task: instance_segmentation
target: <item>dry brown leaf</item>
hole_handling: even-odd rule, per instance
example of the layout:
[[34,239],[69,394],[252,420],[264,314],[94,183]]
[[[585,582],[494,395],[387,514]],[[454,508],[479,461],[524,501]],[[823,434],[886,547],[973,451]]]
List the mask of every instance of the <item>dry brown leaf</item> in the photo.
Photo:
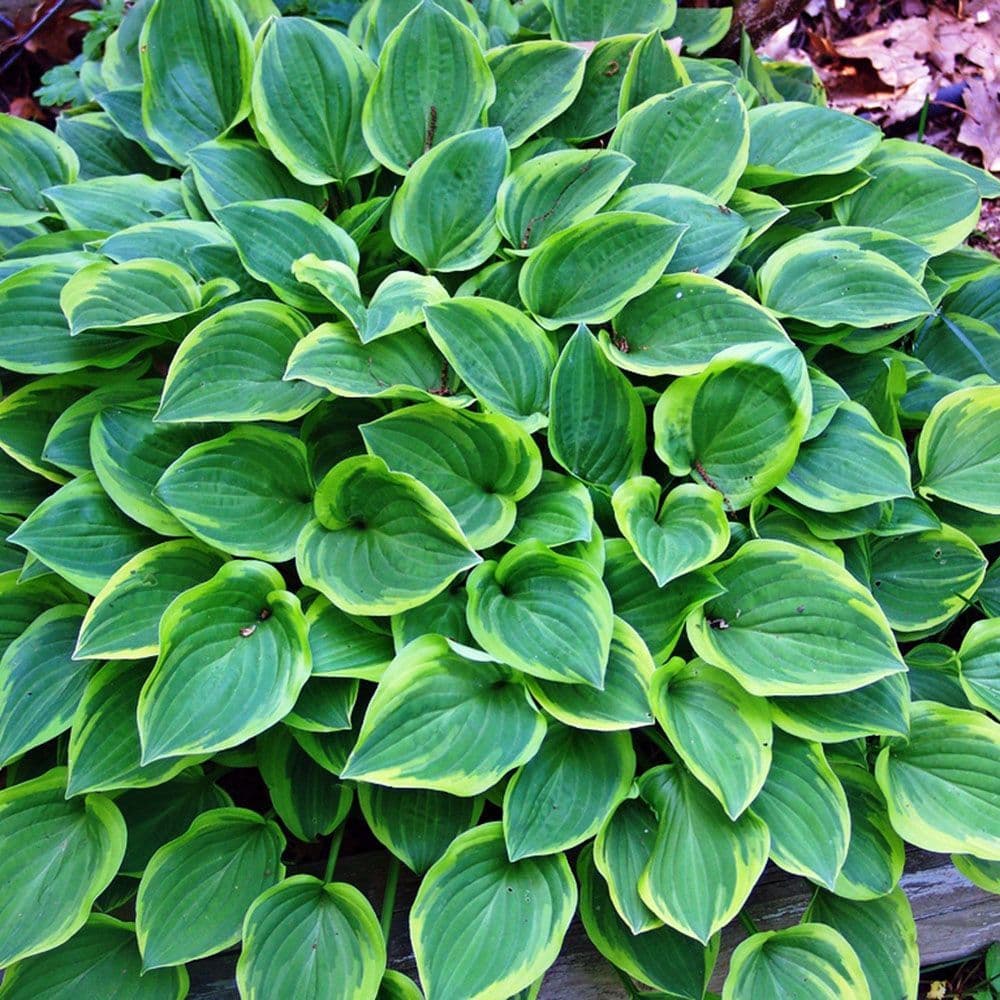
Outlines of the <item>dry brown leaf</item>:
[[958,135],[958,141],[967,146],[975,147],[981,151],[985,168],[992,171],[1000,171],[1000,95],[997,82],[987,83],[980,79],[972,79],[963,95],[967,112]]

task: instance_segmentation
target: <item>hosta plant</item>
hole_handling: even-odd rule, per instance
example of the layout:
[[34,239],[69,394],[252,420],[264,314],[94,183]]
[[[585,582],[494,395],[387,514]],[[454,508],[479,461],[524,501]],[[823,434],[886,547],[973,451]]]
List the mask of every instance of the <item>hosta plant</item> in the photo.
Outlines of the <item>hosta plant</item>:
[[[697,1000],[706,995],[726,924],[747,926],[721,987],[725,1000],[915,998],[919,960],[913,915],[899,884],[906,844],[947,854],[977,886],[1000,890],[1000,604],[1000,342],[1000,262],[962,245],[1000,181],[926,146],[883,137],[875,126],[827,108],[811,73],[784,63],[699,57],[726,32],[726,13],[655,0],[371,0],[277,8],[268,0],[138,0],[79,78],[87,101],[64,112],[55,128],[0,118],[0,516],[6,541],[0,552],[0,999],[103,997],[166,1000],[188,993],[187,963],[237,946],[240,995],[261,1000],[492,1000],[539,995],[574,918],[632,990]],[[768,862],[816,886],[800,924],[759,934],[743,908]],[[398,866],[421,877],[407,920],[415,977],[386,967]],[[389,889],[381,903],[336,876],[343,831],[354,850],[376,851]]]

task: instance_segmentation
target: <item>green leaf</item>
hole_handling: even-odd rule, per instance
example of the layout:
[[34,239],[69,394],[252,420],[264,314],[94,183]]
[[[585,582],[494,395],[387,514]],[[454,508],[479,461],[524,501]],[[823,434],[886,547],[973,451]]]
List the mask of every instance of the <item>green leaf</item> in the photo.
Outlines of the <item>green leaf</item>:
[[976,858],[970,855],[964,855],[952,854],[951,859],[954,867],[968,880],[973,884],[993,894],[1000,894],[1000,861],[989,861]]
[[595,835],[628,791],[635,773],[635,755],[629,734],[590,732],[551,722],[536,755],[518,770],[507,785],[503,802],[503,827],[508,856],[514,862],[526,857],[552,854],[574,847]]
[[124,405],[104,407],[93,419],[90,434],[90,451],[95,473],[101,485],[114,503],[134,521],[162,535],[173,536],[186,534],[186,527],[168,511],[154,492],[155,485],[166,468],[188,448],[201,442],[218,428],[211,425],[161,424],[153,421],[159,400],[148,398]]
[[408,645],[388,667],[368,707],[357,744],[341,776],[398,788],[422,788],[466,796],[478,795],[492,786],[507,772],[533,758],[545,734],[545,721],[508,668],[464,647],[453,647],[439,636],[426,635]]
[[304,751],[294,739],[290,730],[282,725],[261,734],[256,742],[257,766],[269,792],[276,813],[292,835],[298,840],[308,842],[334,831],[346,818],[353,800],[353,788],[336,780]]
[[[294,558],[297,538],[312,516],[313,487],[304,444],[287,433],[250,425],[236,428],[221,437],[190,447],[163,472],[152,493],[183,526],[201,540],[230,554],[279,562]],[[267,525],[266,533],[261,532],[261,525]]]
[[57,576],[42,577],[27,581],[19,581],[17,569],[0,574],[0,658],[14,640],[42,613],[60,604],[75,603],[81,599],[80,592]]
[[253,74],[252,93],[254,126],[272,153],[300,180],[308,184],[343,183],[353,177],[371,172],[376,166],[362,134],[361,109],[376,71],[374,63],[342,34],[307,18],[286,17],[270,21],[258,42],[258,54]]
[[309,627],[309,643],[312,654],[312,676],[357,678],[378,681],[393,657],[392,639],[368,619],[353,618],[332,604],[324,597],[318,596],[309,606],[305,616]]
[[717,275],[724,271],[735,257],[749,231],[749,226],[740,214],[713,199],[690,189],[670,184],[639,184],[628,188],[610,203],[609,211],[636,211],[654,214],[687,227],[666,270],[671,273],[691,271],[707,276]]
[[935,403],[919,437],[916,452],[921,473],[920,494],[927,497],[937,497],[976,511],[995,515],[1000,513],[1000,445],[992,431],[1000,406],[1000,387],[976,386],[949,393]]
[[697,655],[730,673],[748,690],[757,695],[805,695],[850,691],[906,669],[885,617],[869,592],[844,570],[823,556],[784,542],[755,539],[743,545],[734,557],[714,568],[715,577],[727,592],[709,602],[688,618],[688,636]]
[[225,557],[190,539],[177,539],[153,546],[138,553],[113,574],[91,603],[80,627],[74,657],[85,659],[139,659],[157,654],[159,650],[158,626],[161,616],[173,599],[182,592],[211,578],[224,563]]
[[408,172],[393,202],[390,218],[390,231],[397,246],[420,262],[427,271],[463,271],[482,265],[494,252],[501,241],[494,216],[497,193],[509,166],[509,152],[502,128],[475,129],[447,138],[419,157]]
[[189,987],[188,975],[183,967],[153,971],[143,974],[133,925],[96,912],[89,916],[85,925],[68,941],[42,956],[21,960],[7,969],[0,990],[1,1000],[60,1000],[73,994],[100,996],[112,981],[119,1000],[185,1000]]
[[73,662],[72,653],[84,608],[74,604],[62,604],[42,612],[7,648],[0,662],[0,765],[6,765],[13,758],[59,735],[68,728],[89,680],[95,669],[93,664]]
[[745,348],[731,348],[719,354],[700,374],[676,379],[660,397],[653,414],[656,452],[674,475],[696,474],[702,483],[721,493],[727,510],[741,509],[782,481],[792,465],[809,420],[809,386],[804,359],[794,347],[754,343]]
[[366,99],[361,117],[365,141],[376,159],[397,174],[404,174],[423,153],[445,140],[476,127],[485,109],[495,100],[497,86],[473,32],[431,0],[421,0],[390,35],[380,53],[378,70]]
[[196,759],[180,757],[141,765],[141,749],[136,714],[140,693],[149,671],[142,666],[127,662],[108,663],[91,676],[74,715],[68,753],[69,769],[67,785],[67,797],[91,792],[157,785],[168,781],[193,763]]
[[961,685],[971,705],[987,710],[995,716],[1000,716],[1000,618],[976,622],[969,628],[958,651]]
[[241,998],[259,1000],[280,996],[319,1000],[335,993],[351,1000],[375,1000],[386,964],[386,948],[377,918],[369,902],[356,888],[345,883],[325,883],[310,875],[296,875],[264,891],[249,907],[243,927],[243,946],[236,973]]
[[[244,915],[258,895],[280,882],[286,870],[280,860],[286,842],[277,824],[247,809],[221,808],[200,814],[183,835],[167,843],[153,855],[140,881],[136,905],[136,929],[145,970],[175,965],[222,951],[240,940]],[[213,900],[212,906],[204,906],[206,897]]]
[[976,226],[980,211],[979,191],[974,181],[922,157],[898,156],[889,155],[863,165],[873,175],[872,180],[859,190],[834,202],[834,212],[840,224],[863,226],[893,232],[918,244],[934,255],[942,254],[963,242]]
[[652,723],[649,699],[650,682],[655,668],[649,651],[637,632],[621,618],[615,618],[603,689],[598,689],[587,683],[562,683],[528,676],[527,684],[534,698],[550,715],[569,726],[582,730],[611,731],[638,728]]
[[832,513],[856,509],[870,504],[902,497],[911,497],[909,458],[902,442],[880,431],[869,411],[858,403],[847,401],[837,405],[824,429],[801,446],[789,474],[777,487],[791,499],[812,509]]
[[581,48],[558,41],[539,39],[491,49],[486,54],[486,61],[495,81],[496,98],[487,111],[487,124],[502,127],[510,149],[520,146],[542,127],[557,117],[573,103],[583,83],[586,54]]
[[520,273],[518,286],[521,298],[540,324],[547,329],[555,329],[566,324],[607,322],[628,302],[649,289],[663,273],[684,231],[683,227],[644,212],[606,212],[566,228],[547,238],[531,255]]
[[851,823],[850,840],[846,859],[833,887],[837,895],[846,899],[867,900],[884,896],[897,885],[903,872],[905,857],[904,843],[891,826],[884,798],[875,780],[864,767],[851,764],[836,764],[834,769],[847,797]]
[[[377,397],[424,400],[438,399],[446,405],[465,407],[473,400],[470,396],[458,393],[458,381],[431,342],[417,329],[402,331],[365,345],[347,324],[324,323],[317,327],[297,345],[288,358],[284,379],[293,383],[300,381],[344,397]],[[299,386],[295,392],[317,392],[311,387]]]
[[584,561],[559,554],[535,541],[515,546],[497,562],[485,562],[471,573],[467,585],[469,593],[468,622],[474,638],[489,654],[534,677],[564,683],[585,683],[602,690],[613,628],[612,602],[597,572]]
[[624,799],[610,815],[593,843],[593,864],[607,883],[606,890],[618,914],[634,935],[663,926],[662,922],[642,900],[638,888],[640,877],[650,859],[655,841],[658,823],[656,815],[640,797]]
[[573,41],[590,41],[631,32],[645,34],[651,31],[667,29],[673,22],[678,7],[673,0],[585,0],[546,0],[546,5],[551,12],[554,24],[554,34],[558,37]]
[[933,309],[924,289],[900,267],[879,253],[858,248],[848,241],[829,241],[805,235],[786,243],[770,256],[758,274],[761,302],[778,315],[805,321],[824,328],[844,324],[865,329],[905,321],[929,314]]
[[[427,874],[417,894],[410,916],[410,932],[420,977],[429,996],[461,996],[473,1000],[500,1000],[530,985],[546,971],[558,955],[577,902],[577,889],[564,855],[508,861],[500,823],[490,823],[460,835]],[[475,963],[459,960],[470,954],[479,956]],[[474,922],[469,920],[470,907],[480,916]]]
[[97,594],[117,570],[142,550],[159,540],[156,536],[127,518],[106,494],[93,473],[88,473],[70,482],[40,504],[9,539],[25,548],[72,584],[89,594]]
[[730,531],[721,494],[701,484],[681,484],[667,493],[660,506],[660,485],[651,477],[639,476],[627,480],[613,493],[612,504],[618,526],[643,563],[655,577],[658,586],[663,587],[670,581],[715,560],[724,552],[729,543]]
[[482,811],[484,803],[482,797],[463,797],[428,789],[385,787],[361,782],[357,787],[359,803],[369,828],[382,844],[418,875],[422,875],[441,858],[455,837],[474,826]]
[[109,233],[131,226],[150,222],[160,218],[180,218],[184,211],[179,180],[156,181],[144,175],[136,174],[123,177],[106,177],[47,188],[45,197],[54,204],[65,222],[73,229],[98,230]]
[[377,996],[377,1000],[424,1000],[423,995],[418,987],[409,977],[393,970],[387,970],[384,975]]
[[634,978],[664,991],[669,995],[682,997],[686,1000],[702,1000],[718,951],[719,943],[717,938],[706,948],[692,938],[668,926],[661,926],[634,935],[616,911],[606,884],[595,869],[591,848],[587,847],[581,852],[576,866],[580,883],[580,913],[587,935],[601,954],[610,962]]
[[749,694],[728,674],[696,659],[687,664],[676,657],[657,671],[651,682],[650,701],[655,717],[686,766],[723,806],[729,818],[736,820],[756,797],[764,783],[771,765],[772,725],[767,703],[762,699]]
[[[58,767],[33,780],[0,790],[0,841],[5,846],[0,858],[0,879],[5,888],[0,903],[0,963],[7,968],[20,960],[49,951],[69,940],[85,923],[96,898],[111,881],[117,871],[125,849],[126,829],[120,812],[110,800],[100,794],[69,800],[64,797],[66,770]],[[29,919],[24,915],[44,911],[45,920]]]
[[142,122],[150,137],[180,163],[185,163],[192,148],[205,141],[215,139],[246,117],[250,110],[250,79],[253,62],[252,40],[247,24],[234,0],[168,0],[157,0],[146,15],[139,47],[143,81],[142,96]]
[[400,409],[360,428],[368,451],[386,462],[390,469],[416,478],[435,493],[449,508],[472,548],[487,548],[508,535],[516,515],[516,504],[536,487],[541,475],[541,455],[533,440],[520,426],[507,417],[446,408],[434,402]]
[[614,337],[602,332],[601,343],[611,360],[625,370],[646,375],[692,375],[703,371],[717,354],[729,348],[751,343],[789,344],[788,338],[775,318],[747,295],[715,279],[697,274],[665,275],[647,292],[629,302],[613,320]]
[[747,161],[749,145],[749,128],[746,108],[735,87],[728,83],[710,82],[693,84],[649,99],[622,116],[608,146],[630,157],[636,164],[629,178],[630,185],[650,183],[669,183],[694,190],[721,202],[727,201],[733,194]]
[[[215,210],[218,220],[234,242],[244,267],[251,276],[268,284],[279,299],[299,309],[320,313],[328,311],[327,300],[317,292],[297,280],[293,272],[294,263],[306,249],[322,259],[338,261],[354,269],[358,267],[359,255],[357,246],[347,233],[310,204],[290,199],[275,198],[270,200],[236,202]],[[259,237],[263,231],[269,236],[265,241]]]
[[343,610],[355,614],[393,614],[418,606],[442,591],[457,574],[482,562],[469,546],[450,510],[428,488],[408,474],[391,471],[381,458],[361,456],[341,461],[318,485],[315,500],[315,517],[299,535],[296,561],[301,579]]
[[740,944],[733,953],[721,1000],[739,1000],[744,997],[752,997],[756,1000],[772,1000],[806,994],[815,1000],[837,1000],[849,996],[857,1000],[870,1000],[871,994],[858,955],[842,935],[827,925],[818,923],[805,923],[783,930],[755,934]]
[[[844,865],[848,851],[851,826],[847,798],[838,778],[826,760],[821,745],[800,740],[777,732],[774,736],[771,767],[762,789],[752,805],[752,812],[766,823],[771,835],[770,857],[779,867],[832,889]],[[821,837],[814,836],[817,830],[824,831]]]
[[547,237],[590,218],[607,202],[624,181],[634,164],[626,156],[606,150],[585,150],[567,149],[532,157],[516,168],[500,187],[496,209],[498,225],[505,239],[515,248],[524,251],[538,247]]
[[47,188],[76,181],[79,170],[79,160],[72,148],[43,125],[11,115],[5,115],[0,122],[0,226],[22,226],[53,215],[43,193]]
[[283,721],[288,726],[294,729],[313,732],[327,732],[347,730],[351,729],[351,717],[359,691],[357,679],[310,676],[300,693],[293,708]]
[[560,357],[552,379],[552,400],[548,444],[553,457],[568,471],[583,481],[611,491],[640,471],[646,447],[645,432],[645,412],[639,395],[624,376],[610,363],[589,331],[581,326],[569,340]]
[[917,930],[910,904],[904,892],[898,888],[880,899],[861,902],[844,899],[824,891],[818,892],[811,902],[804,919],[827,925],[840,933],[857,954],[872,997],[891,997],[908,998],[917,996],[920,963],[917,942]]
[[282,381],[292,350],[302,341],[313,325],[304,315],[282,304],[257,300],[224,308],[198,325],[185,339],[172,360],[156,419],[165,422],[199,422],[265,420],[289,421],[298,418],[315,406],[325,394],[306,383]]
[[998,787],[1000,783],[1000,725],[979,712],[953,708],[929,702],[916,702],[912,707],[909,741],[891,740],[879,754],[874,775],[887,800],[891,824],[906,841],[929,851],[969,853],[987,860],[1000,860],[1000,827]]
[[665,42],[661,30],[653,29],[636,46],[631,55],[625,73],[619,98],[618,109],[620,116],[652,97],[672,91],[691,84],[691,78],[678,56]]
[[535,539],[549,546],[557,546],[576,541],[588,541],[593,523],[593,503],[587,488],[577,480],[545,469],[538,484],[531,493],[518,503],[516,521],[507,538],[513,544]]
[[426,306],[424,312],[430,337],[458,375],[485,406],[520,422],[529,433],[545,425],[549,404],[549,383],[556,364],[557,353],[549,337],[520,310],[489,298],[459,297]]
[[137,710],[145,763],[186,753],[210,753],[236,746],[278,722],[292,707],[310,672],[311,661],[307,637],[307,626],[297,598],[285,590],[282,576],[272,567],[258,562],[227,562],[212,579],[183,592],[167,608],[160,621],[160,652],[155,666],[144,686]]
[[[766,865],[770,838],[765,823],[750,811],[731,821],[714,797],[679,765],[665,765],[647,772],[639,781],[640,792],[658,816],[658,829],[650,858],[639,879],[639,893],[643,901],[665,923],[707,945],[712,936],[738,914]],[[689,880],[688,875],[695,870],[700,874],[696,884]]]
[[860,165],[879,145],[881,134],[877,126],[860,118],[832,109],[794,101],[755,107],[749,112],[750,134],[749,161],[741,180],[747,187],[760,187],[801,178],[813,179],[820,175],[845,173]]

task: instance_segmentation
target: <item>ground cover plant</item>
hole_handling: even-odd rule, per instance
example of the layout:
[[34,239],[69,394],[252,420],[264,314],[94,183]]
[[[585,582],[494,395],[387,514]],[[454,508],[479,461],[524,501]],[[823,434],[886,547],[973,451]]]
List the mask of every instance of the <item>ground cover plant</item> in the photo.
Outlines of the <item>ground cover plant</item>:
[[[101,996],[112,973],[122,998],[181,998],[189,991],[185,963],[240,945],[237,980],[243,998],[496,998],[539,995],[573,915],[634,990],[693,1000],[705,996],[724,926],[736,920],[768,860],[816,886],[800,925],[760,934],[749,920],[721,993],[728,1000],[916,997],[919,960],[912,910],[899,885],[906,843],[946,854],[975,884],[1000,892],[1000,725],[1000,493],[1000,261],[962,245],[1000,182],[982,171],[827,108],[811,71],[743,53],[737,62],[702,55],[728,30],[724,11],[676,9],[670,0],[423,0],[271,5],[270,0],[139,0],[79,75],[80,98],[55,129],[0,117],[0,513],[6,541],[0,551],[0,956],[2,1000]],[[343,832],[383,844],[389,884],[382,910],[335,874]],[[398,865],[423,877],[408,919],[420,984],[385,966]],[[287,862],[328,851],[323,879]]]

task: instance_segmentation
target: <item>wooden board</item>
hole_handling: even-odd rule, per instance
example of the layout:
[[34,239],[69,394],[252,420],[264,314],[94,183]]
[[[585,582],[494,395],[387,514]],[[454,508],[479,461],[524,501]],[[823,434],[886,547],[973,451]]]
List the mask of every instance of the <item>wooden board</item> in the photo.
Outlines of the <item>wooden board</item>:
[[[917,925],[922,965],[934,965],[972,956],[1000,938],[1000,898],[975,887],[956,871],[946,856],[911,849],[901,884],[911,901]],[[540,1000],[624,1000],[626,994],[616,973],[594,949],[577,918],[570,927],[559,959],[547,974],[540,993]],[[813,890],[808,882],[768,866],[746,909],[762,930],[785,927],[798,922]],[[233,980],[236,954],[228,953],[189,964],[192,1000],[237,1000],[238,995]],[[399,882],[389,965],[413,976],[415,969],[406,928],[406,915],[417,888],[418,880],[404,870]],[[378,912],[384,885],[384,855],[378,853],[342,859],[334,877],[354,884],[366,894]],[[737,922],[723,931],[722,946],[711,988],[720,989],[732,951],[747,934]]]

